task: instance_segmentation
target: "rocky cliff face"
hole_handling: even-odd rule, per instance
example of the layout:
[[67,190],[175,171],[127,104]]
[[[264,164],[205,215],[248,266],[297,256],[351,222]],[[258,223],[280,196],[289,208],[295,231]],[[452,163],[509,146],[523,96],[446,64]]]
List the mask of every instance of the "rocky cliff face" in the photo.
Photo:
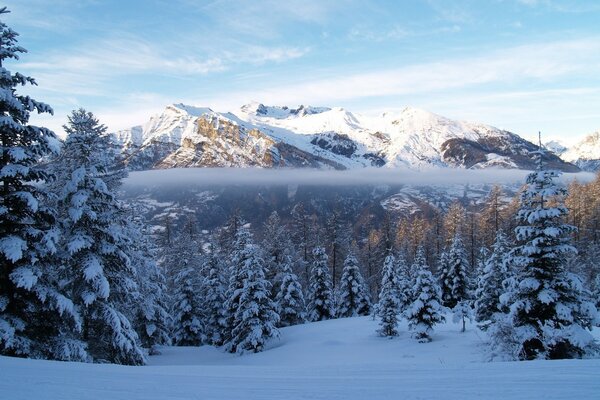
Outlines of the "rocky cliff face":
[[[154,116],[144,125],[113,133],[114,137],[123,147],[126,159],[132,169],[172,168],[179,167],[299,167],[344,169],[367,167],[404,167],[418,169],[433,167],[474,168],[507,168],[530,169],[535,167],[530,152],[536,149],[535,145],[514,134],[484,125],[451,120],[419,109],[407,108],[398,113],[372,117],[355,114],[341,108],[322,108],[303,106],[294,109],[286,107],[272,107],[256,103],[243,106],[236,113],[218,113],[208,108],[200,108],[177,104],[168,106],[163,113]],[[547,154],[547,161],[552,167],[571,172],[579,170],[575,165],[563,161],[555,154]]]

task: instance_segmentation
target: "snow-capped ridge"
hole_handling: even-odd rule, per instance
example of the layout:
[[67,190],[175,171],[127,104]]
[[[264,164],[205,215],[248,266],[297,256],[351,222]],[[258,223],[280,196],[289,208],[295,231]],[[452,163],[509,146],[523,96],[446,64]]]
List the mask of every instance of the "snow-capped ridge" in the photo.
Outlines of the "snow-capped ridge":
[[565,150],[561,155],[564,160],[571,162],[579,166],[581,169],[592,172],[600,170],[600,130],[587,136],[579,142]]
[[258,102],[251,102],[241,107],[240,111],[245,114],[249,114],[258,117],[281,119],[290,118],[322,113],[330,110],[330,108],[324,107],[317,107],[301,105],[295,108],[292,108],[288,106],[267,106]]
[[[162,113],[152,116],[146,124],[113,134],[129,155],[130,165],[135,169],[201,166],[322,167],[344,169],[374,166],[420,168],[432,167],[485,168],[496,167],[530,169],[535,167],[530,153],[537,146],[514,134],[484,124],[453,120],[416,107],[406,107],[397,112],[387,112],[375,117],[354,113],[342,107],[327,108],[301,105],[296,108],[284,106],[268,106],[258,102],[251,102],[232,112],[217,112],[207,107],[197,107],[179,103],[169,105]],[[573,172],[578,169],[574,166],[563,162],[552,153],[548,159],[554,167]]]
[[198,107],[194,106],[186,105],[182,103],[177,103],[166,106],[165,113],[171,111],[178,113],[182,113],[187,114],[191,116],[199,117],[208,114],[213,114],[215,113],[211,108],[207,107]]

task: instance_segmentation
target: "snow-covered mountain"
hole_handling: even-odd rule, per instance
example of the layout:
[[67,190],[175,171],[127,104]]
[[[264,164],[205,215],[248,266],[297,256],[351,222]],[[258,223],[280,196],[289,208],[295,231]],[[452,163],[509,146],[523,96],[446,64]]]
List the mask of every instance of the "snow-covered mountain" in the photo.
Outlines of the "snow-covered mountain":
[[[418,169],[430,167],[485,168],[490,167],[532,169],[534,165],[530,152],[536,149],[535,145],[515,134],[482,124],[456,121],[416,108],[406,108],[397,113],[385,113],[375,117],[356,114],[342,108],[300,106],[296,108],[269,106],[252,102],[234,112],[218,113],[209,108],[201,108],[178,104],[169,105],[161,114],[153,116],[146,124],[114,133],[114,137],[123,146],[130,166],[135,169],[186,167],[247,166],[272,167],[306,167],[343,169],[372,166],[383,167],[404,167]],[[563,161],[554,154],[548,154],[547,161],[552,167],[568,171],[578,171],[577,167]]]
[[600,131],[597,131],[589,135],[575,145],[564,150],[560,155],[564,160],[573,163],[583,170],[588,171],[600,171]]

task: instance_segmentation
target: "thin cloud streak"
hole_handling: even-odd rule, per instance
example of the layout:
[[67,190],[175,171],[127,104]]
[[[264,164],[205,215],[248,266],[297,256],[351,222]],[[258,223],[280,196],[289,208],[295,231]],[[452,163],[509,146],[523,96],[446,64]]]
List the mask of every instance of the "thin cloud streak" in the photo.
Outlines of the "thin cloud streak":
[[249,98],[258,98],[267,103],[280,103],[299,104],[308,102],[326,104],[333,102],[369,97],[418,94],[501,82],[507,84],[532,80],[550,80],[559,76],[578,73],[595,73],[600,67],[600,39],[586,39],[520,46],[492,52],[475,57],[470,57],[423,64],[419,64],[393,69],[347,75],[340,75],[262,90],[249,92],[229,93],[227,98],[239,103]]

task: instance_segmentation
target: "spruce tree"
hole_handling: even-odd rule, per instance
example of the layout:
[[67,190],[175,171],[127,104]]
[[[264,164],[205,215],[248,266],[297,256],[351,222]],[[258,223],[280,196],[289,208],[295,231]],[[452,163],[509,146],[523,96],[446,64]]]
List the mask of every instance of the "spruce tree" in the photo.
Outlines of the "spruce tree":
[[446,257],[446,264],[441,272],[441,285],[442,289],[444,306],[450,308],[454,308],[458,303],[469,299],[469,290],[470,286],[468,272],[469,269],[468,264],[466,251],[459,233],[457,231]]
[[[445,249],[440,253],[437,268],[441,290],[442,290],[442,299],[448,299],[452,298],[452,280],[450,275],[451,271],[451,267],[450,262],[448,256],[448,249]],[[416,271],[413,267],[413,273],[416,273]]]
[[64,144],[57,169],[63,172],[64,183],[59,198],[59,213],[63,230],[61,246],[67,270],[68,288],[83,317],[83,340],[87,342],[89,353],[94,360],[103,360],[115,363],[135,365],[143,364],[145,360],[137,335],[128,316],[138,292],[138,287],[135,281],[136,271],[130,257],[132,250],[126,213],[111,188],[116,188],[119,182],[115,177],[125,174],[116,165],[109,137],[105,135],[106,129],[90,112],[80,109],[70,115],[64,129],[68,136]]
[[229,307],[232,311],[231,320],[231,336],[226,344],[226,348],[229,352],[241,354],[248,352],[259,352],[263,350],[268,339],[280,336],[276,325],[279,321],[279,316],[275,309],[275,305],[270,298],[270,285],[265,276],[265,263],[259,254],[261,250],[249,240],[243,249],[239,249],[239,253],[235,255],[237,277],[241,282],[241,288],[229,293],[233,295],[228,301],[234,301]]
[[231,244],[232,252],[228,257],[229,267],[228,273],[229,277],[228,286],[225,295],[225,308],[224,313],[225,319],[222,342],[226,343],[232,340],[232,332],[235,326],[235,316],[240,305],[240,296],[243,288],[245,276],[244,268],[246,264],[246,258],[249,258],[248,248],[254,246],[253,237],[244,221],[240,219],[237,225],[238,227]]
[[301,285],[298,280],[298,276],[292,272],[292,258],[288,255],[284,255],[283,259],[281,277],[281,283],[278,290],[275,301],[280,320],[279,325],[281,327],[290,326],[304,323],[305,319],[305,303]]
[[412,301],[413,297],[412,289],[413,287],[413,278],[411,274],[405,258],[401,253],[395,260],[396,272],[397,279],[398,283],[398,292],[397,296],[399,304],[399,310],[402,314],[408,307]]
[[478,278],[478,282],[475,297],[475,320],[480,323],[480,326],[485,329],[495,313],[501,312],[500,297],[504,292],[503,282],[508,276],[508,269],[506,259],[509,249],[507,238],[502,231],[498,231],[495,241],[492,248],[492,254],[484,261],[482,270]]
[[[38,162],[58,150],[58,141],[52,131],[28,124],[31,112],[53,114],[51,107],[17,92],[19,86],[36,85],[35,79],[7,70],[4,64],[11,59],[16,61],[26,50],[17,44],[18,34],[0,20],[0,115],[0,244],[0,354],[28,357],[68,360],[85,360],[87,356],[83,343],[65,333],[77,333],[81,328],[80,317],[70,298],[60,283],[61,264],[57,258],[57,244],[59,236],[54,211],[50,207],[43,185],[53,177],[39,166]],[[9,12],[5,6],[0,11],[0,18]]]
[[274,210],[268,218],[264,225],[262,247],[264,252],[267,271],[266,276],[272,287],[272,298],[274,299],[280,285],[280,275],[282,271],[284,255],[287,249],[291,247],[288,236],[285,230],[278,213]]
[[427,342],[431,341],[431,335],[434,325],[445,321],[444,313],[444,308],[441,303],[441,291],[440,287],[429,270],[425,260],[423,248],[419,247],[415,260],[414,265],[416,277],[414,286],[412,291],[414,298],[411,304],[405,312],[409,328],[414,338],[421,342]]
[[506,326],[512,327],[513,331],[510,336],[513,346],[512,355],[527,360],[540,358],[553,359],[582,357],[593,340],[590,330],[597,317],[596,307],[586,296],[580,278],[566,271],[565,264],[568,256],[575,253],[576,249],[570,244],[570,235],[575,228],[562,222],[569,210],[561,203],[567,191],[556,184],[555,179],[560,176],[560,171],[546,170],[543,164],[543,149],[537,153],[538,163],[537,170],[528,175],[525,188],[521,195],[521,206],[518,212],[518,219],[521,225],[516,228],[518,245],[515,252],[517,259],[513,261],[518,267],[514,285],[509,292],[501,296],[509,311],[504,320],[499,319],[492,331],[493,345],[506,348],[506,343],[501,343],[507,336],[500,334],[501,330],[495,328]]
[[206,328],[204,323],[203,302],[201,296],[203,289],[202,274],[201,269],[203,260],[199,250],[199,245],[190,231],[184,231],[176,242],[177,261],[174,265],[170,265],[172,280],[171,286],[172,290],[171,306],[172,324],[172,341],[175,346],[198,346],[204,343],[206,339]]
[[169,343],[169,329],[171,322],[168,306],[166,279],[161,267],[155,262],[155,252],[148,240],[144,227],[139,221],[131,221],[129,232],[129,236],[133,243],[131,256],[131,260],[137,272],[136,280],[139,288],[139,296],[136,300],[135,326],[141,341],[142,346],[148,349],[150,354],[156,354],[156,345],[164,345]]
[[379,301],[376,307],[376,313],[380,318],[380,328],[378,332],[381,336],[388,337],[393,337],[398,335],[398,316],[400,313],[400,304],[398,296],[399,291],[398,272],[394,256],[389,253],[384,262],[382,273],[381,290],[379,294]]
[[345,258],[339,290],[340,292],[337,313],[339,317],[348,317],[369,315],[371,307],[367,288],[359,268],[358,261],[354,255],[351,253]]
[[224,332],[226,328],[225,297],[226,283],[225,278],[223,273],[224,267],[218,258],[218,252],[213,250],[206,259],[206,263],[203,269],[208,273],[204,283],[203,304],[205,316],[206,338],[208,344],[216,346],[221,346],[224,342]]
[[318,246],[312,251],[313,259],[310,277],[310,285],[308,293],[308,321],[320,321],[334,318],[335,314],[333,294],[331,278],[327,264],[328,258],[323,247]]

